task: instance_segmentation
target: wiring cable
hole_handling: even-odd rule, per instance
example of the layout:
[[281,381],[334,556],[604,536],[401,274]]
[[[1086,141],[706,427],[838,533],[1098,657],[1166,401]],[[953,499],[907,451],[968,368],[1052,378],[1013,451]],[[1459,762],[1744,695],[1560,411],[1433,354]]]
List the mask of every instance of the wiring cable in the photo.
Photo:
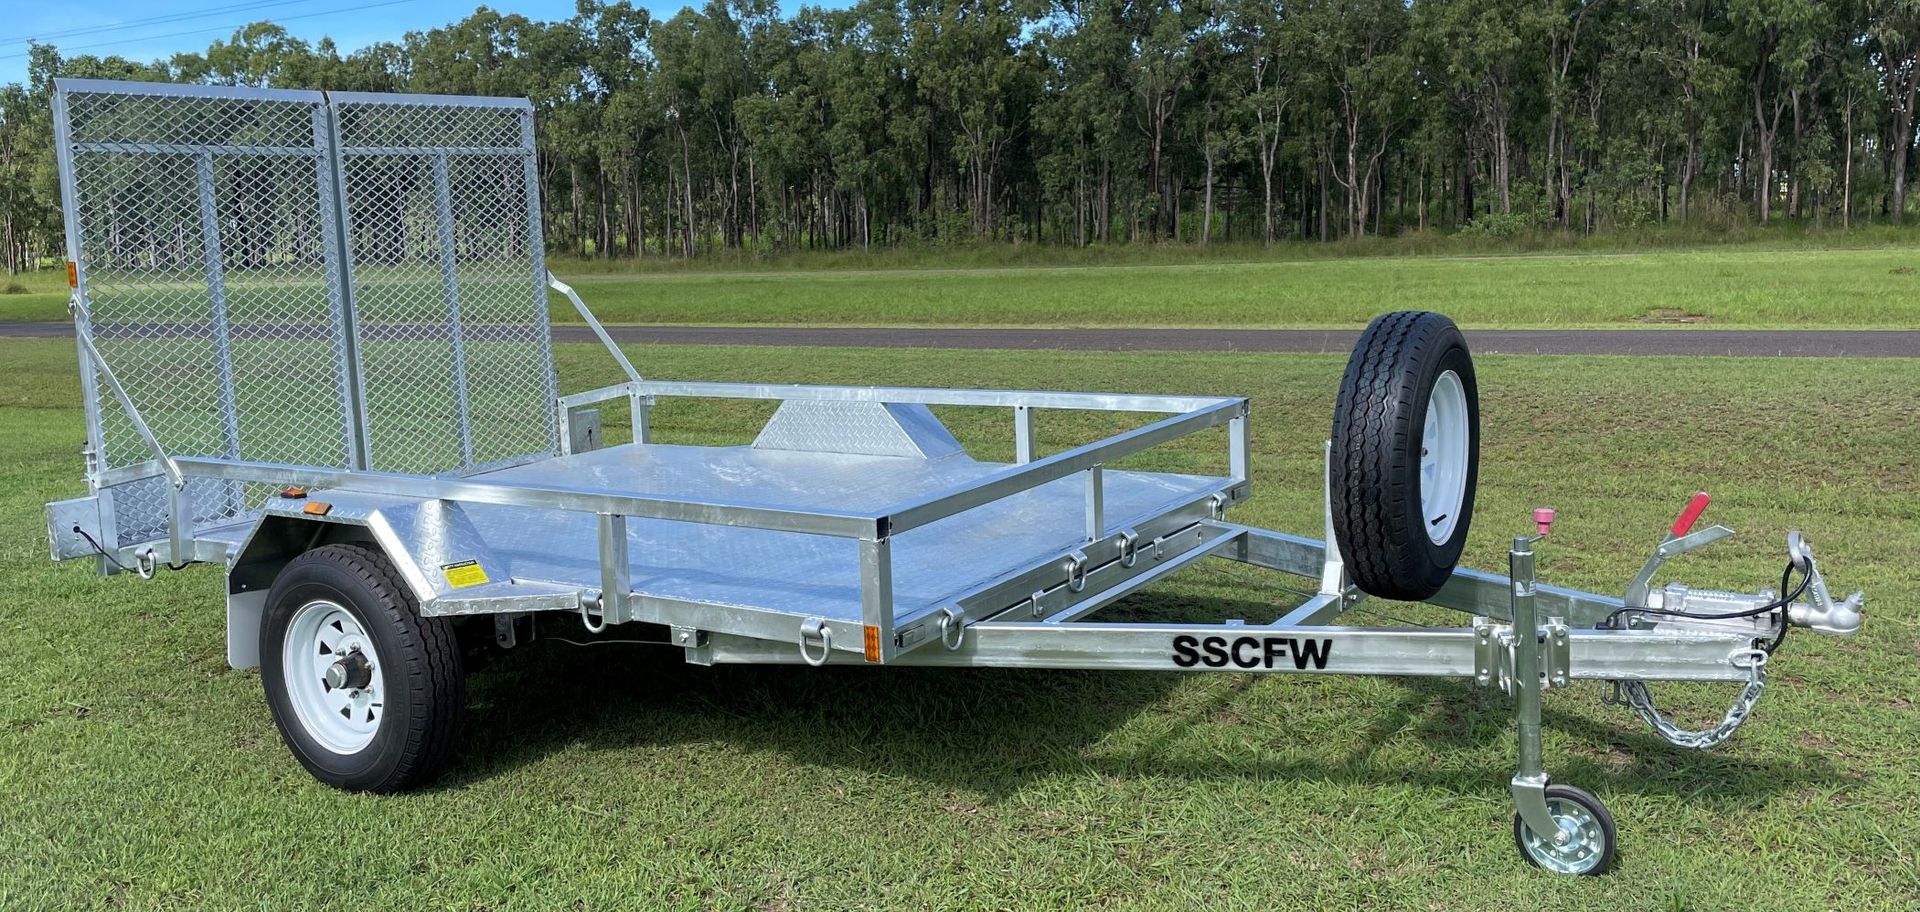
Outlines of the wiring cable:
[[123,572],[138,572],[119,561],[115,556],[104,548],[92,535],[76,524],[72,528],[72,532],[79,534],[92,546],[99,555],[107,560],[118,569]]
[[[1784,609],[1806,592],[1812,575],[1802,570],[1798,585],[1788,592],[1787,587],[1798,565],[1790,560],[1781,576],[1781,589],[1787,593],[1758,607],[1722,613],[1687,612],[1675,609],[1658,609],[1649,607],[1629,606],[1614,610],[1598,626],[1603,629],[1619,629],[1618,620],[1622,615],[1650,615],[1702,620],[1727,620],[1759,616]],[[1770,654],[1782,644],[1791,625],[1783,615],[1771,641],[1762,648]]]

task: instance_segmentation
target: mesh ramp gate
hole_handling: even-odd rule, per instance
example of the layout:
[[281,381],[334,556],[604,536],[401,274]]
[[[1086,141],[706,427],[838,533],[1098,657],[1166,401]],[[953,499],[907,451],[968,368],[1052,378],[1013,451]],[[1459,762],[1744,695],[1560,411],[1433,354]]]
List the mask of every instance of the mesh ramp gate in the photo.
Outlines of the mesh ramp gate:
[[[309,92],[56,79],[56,142],[79,322],[168,454],[419,473],[463,473],[555,453],[558,433],[550,412],[555,390],[545,298],[530,104],[522,100]],[[89,480],[101,495],[102,524],[121,546],[164,538],[170,514],[167,480],[159,476],[103,485],[105,473],[146,464],[153,454],[83,350],[82,371],[90,450]],[[267,493],[256,486],[204,478],[188,480],[183,515],[196,531],[242,519]]]
[[336,93],[330,94],[337,130],[363,414],[370,466],[387,471],[423,473],[506,464],[555,449],[556,424],[549,415],[555,395],[538,212],[531,109],[525,100]]

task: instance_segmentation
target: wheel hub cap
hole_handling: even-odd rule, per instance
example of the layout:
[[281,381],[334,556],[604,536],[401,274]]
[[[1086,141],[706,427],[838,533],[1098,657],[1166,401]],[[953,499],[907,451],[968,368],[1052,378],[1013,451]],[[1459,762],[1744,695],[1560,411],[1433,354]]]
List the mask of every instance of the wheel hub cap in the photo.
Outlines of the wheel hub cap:
[[352,690],[364,689],[371,683],[372,665],[356,647],[347,655],[327,666],[323,676],[324,683],[331,689],[345,688]]

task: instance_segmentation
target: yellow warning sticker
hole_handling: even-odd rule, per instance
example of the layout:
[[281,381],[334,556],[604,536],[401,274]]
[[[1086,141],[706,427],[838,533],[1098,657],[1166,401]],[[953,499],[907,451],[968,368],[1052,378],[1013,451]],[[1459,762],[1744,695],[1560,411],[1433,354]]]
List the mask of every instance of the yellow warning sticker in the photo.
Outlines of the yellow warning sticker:
[[442,566],[443,575],[450,586],[457,588],[463,588],[488,583],[489,579],[486,573],[476,560],[467,560]]

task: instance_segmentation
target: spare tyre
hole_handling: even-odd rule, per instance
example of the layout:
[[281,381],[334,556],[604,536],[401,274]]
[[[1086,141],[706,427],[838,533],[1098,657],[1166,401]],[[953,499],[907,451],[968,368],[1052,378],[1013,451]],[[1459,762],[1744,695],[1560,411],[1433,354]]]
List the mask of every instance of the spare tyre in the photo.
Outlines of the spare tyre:
[[1462,333],[1449,318],[1432,312],[1405,311],[1381,315],[1368,326],[1355,345],[1343,375],[1333,424],[1330,475],[1331,516],[1336,541],[1352,582],[1372,596],[1402,600],[1425,600],[1441,589],[1458,562],[1468,534],[1476,489],[1479,440],[1477,388],[1471,356]]

